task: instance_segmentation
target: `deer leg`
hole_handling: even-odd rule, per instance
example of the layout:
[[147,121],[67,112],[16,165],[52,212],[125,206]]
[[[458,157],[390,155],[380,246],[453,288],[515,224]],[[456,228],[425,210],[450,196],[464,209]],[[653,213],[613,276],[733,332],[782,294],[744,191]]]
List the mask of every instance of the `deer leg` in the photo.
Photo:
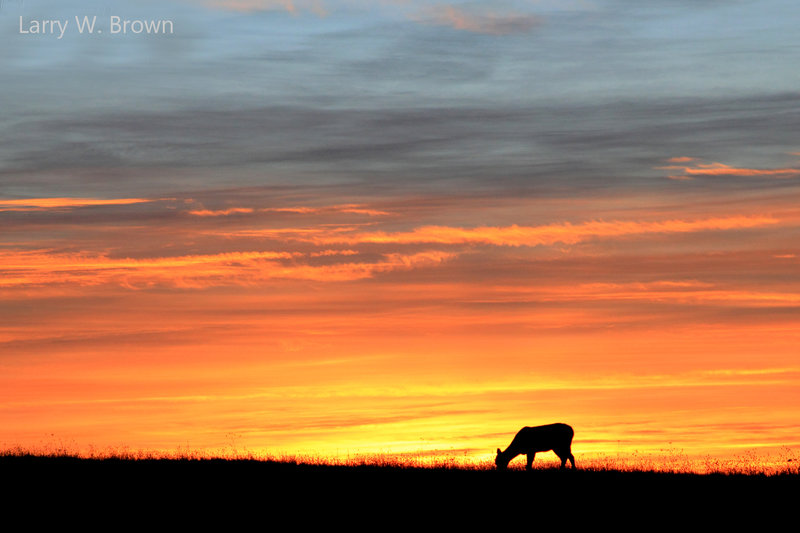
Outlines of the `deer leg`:
[[532,470],[532,466],[535,456],[535,452],[531,452],[527,454],[527,461],[526,470]]
[[567,460],[570,462],[573,469],[575,468],[575,460],[573,455],[571,452],[571,446],[565,448],[562,452],[558,454],[561,459],[562,457],[562,468],[565,468]]
[[565,469],[567,461],[571,455],[569,452],[566,452],[562,450],[560,450],[554,453],[561,459],[561,469]]

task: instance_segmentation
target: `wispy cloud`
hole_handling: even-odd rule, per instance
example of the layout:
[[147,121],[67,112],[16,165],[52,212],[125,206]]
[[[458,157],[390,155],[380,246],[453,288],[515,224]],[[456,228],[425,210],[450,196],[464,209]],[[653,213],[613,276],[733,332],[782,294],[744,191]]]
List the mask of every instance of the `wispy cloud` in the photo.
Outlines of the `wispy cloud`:
[[372,216],[379,216],[388,215],[391,213],[384,211],[370,208],[361,204],[345,204],[341,205],[310,207],[303,206],[291,207],[265,208],[258,210],[264,212],[284,212],[304,214],[320,214],[338,212],[344,213],[361,214]]
[[450,27],[454,29],[484,34],[497,35],[504,35],[529,32],[541,23],[541,18],[530,14],[513,12],[499,13],[491,11],[485,12],[472,12],[465,9],[451,5],[434,6],[424,11],[418,18],[419,22]]
[[[306,254],[298,252],[240,252],[141,259],[113,258],[101,253],[78,253],[74,254],[56,253],[46,250],[0,252],[0,287],[6,288],[60,284],[87,286],[110,284],[134,289],[162,285],[192,288],[232,285],[246,285],[272,279],[292,279],[322,281],[345,281],[367,278],[379,273],[436,265],[454,257],[455,254],[438,251],[428,251],[411,254],[392,253],[384,254],[380,260],[369,262],[314,265],[299,262]],[[355,255],[350,251],[328,250],[309,257]]]
[[208,217],[225,216],[239,214],[248,214],[258,212],[293,213],[298,214],[311,214],[315,215],[338,212],[342,213],[361,214],[371,216],[382,216],[391,214],[385,211],[370,208],[360,204],[346,204],[339,205],[316,207],[308,207],[304,206],[264,208],[236,207],[216,210],[200,209],[194,209],[187,212],[191,215]]
[[0,199],[0,211],[29,211],[54,210],[93,206],[125,205],[149,202],[153,200],[138,198],[104,199],[92,198],[68,198],[55,197],[51,198],[5,199]]
[[331,249],[327,250],[323,250],[318,252],[313,252],[309,255],[312,257],[321,257],[341,255],[358,255],[359,252],[354,250],[336,250]]
[[226,216],[236,214],[245,214],[252,213],[254,210],[251,208],[228,208],[230,209],[214,210],[208,210],[204,209],[187,211],[191,215],[205,217]]
[[[766,169],[734,167],[717,162],[706,164],[697,164],[693,166],[673,165],[657,168],[669,170],[679,170],[684,173],[669,177],[673,179],[690,179],[696,177],[731,176],[788,178],[800,176],[800,168],[778,168]],[[669,162],[689,162],[695,160],[692,158],[671,158]]]
[[740,229],[759,227],[777,224],[779,219],[768,216],[731,216],[692,220],[636,221],[594,221],[577,224],[567,223],[536,226],[475,227],[471,228],[444,226],[425,226],[402,232],[351,232],[351,228],[314,229],[250,230],[224,233],[230,236],[260,236],[277,237],[314,243],[319,245],[326,244],[483,244],[506,246],[530,246],[579,243],[592,238],[615,237],[653,233],[686,233],[704,231]]
[[452,297],[473,303],[492,304],[514,304],[529,303],[546,304],[579,302],[586,304],[593,302],[604,302],[617,305],[643,303],[650,305],[686,305],[696,308],[705,305],[734,305],[740,308],[777,307],[794,307],[800,303],[800,292],[732,288],[710,282],[694,280],[665,280],[638,282],[615,282],[579,283],[574,280],[568,284],[554,283],[484,286],[464,284],[451,288],[450,293],[438,294],[439,298]]
[[695,281],[687,282],[660,281],[643,283],[605,283],[583,284],[578,287],[563,287],[550,289],[562,299],[583,301],[598,300],[632,301],[637,300],[656,302],[672,302],[685,304],[700,305],[712,303],[733,304],[744,306],[796,306],[800,301],[800,294],[787,291],[777,292],[750,290],[727,289],[710,283]]
[[328,12],[322,0],[204,0],[202,3],[208,7],[233,11],[247,12],[260,11],[272,11],[276,10],[296,14],[302,12],[310,12],[319,16],[325,16]]

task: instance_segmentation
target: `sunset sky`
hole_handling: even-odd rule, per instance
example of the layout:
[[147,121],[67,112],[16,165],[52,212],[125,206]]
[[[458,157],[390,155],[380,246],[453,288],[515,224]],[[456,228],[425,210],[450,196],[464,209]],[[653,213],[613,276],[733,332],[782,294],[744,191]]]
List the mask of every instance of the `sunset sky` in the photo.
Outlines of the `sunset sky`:
[[[481,460],[507,444],[521,426],[565,422],[575,427],[574,455],[672,451],[723,456],[750,450],[800,449],[800,9],[795,0],[521,0],[474,2],[330,0],[5,1],[0,15],[0,448],[66,444],[82,450],[112,447],[159,451],[243,449],[272,454],[456,454]],[[73,19],[96,15],[104,34],[24,34],[29,20]],[[111,15],[133,20],[172,20],[173,35],[109,34]]]

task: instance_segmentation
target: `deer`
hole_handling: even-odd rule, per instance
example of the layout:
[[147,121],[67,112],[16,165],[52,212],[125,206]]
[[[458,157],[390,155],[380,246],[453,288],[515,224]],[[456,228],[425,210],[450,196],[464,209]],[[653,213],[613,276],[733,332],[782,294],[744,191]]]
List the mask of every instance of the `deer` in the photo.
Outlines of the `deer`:
[[516,435],[509,446],[503,452],[498,447],[495,463],[498,470],[505,470],[512,459],[521,454],[527,454],[527,461],[526,470],[531,471],[536,452],[553,451],[561,460],[561,469],[566,468],[566,462],[570,461],[573,469],[575,469],[575,461],[571,451],[571,445],[574,434],[573,428],[567,424],[556,423],[552,424],[532,427],[523,427]]

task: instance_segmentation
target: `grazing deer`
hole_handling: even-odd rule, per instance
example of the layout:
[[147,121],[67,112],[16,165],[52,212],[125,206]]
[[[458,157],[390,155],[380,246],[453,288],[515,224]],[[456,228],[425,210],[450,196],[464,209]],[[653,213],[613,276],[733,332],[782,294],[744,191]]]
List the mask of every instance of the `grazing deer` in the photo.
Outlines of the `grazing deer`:
[[506,450],[502,452],[498,447],[495,462],[498,470],[506,469],[510,461],[518,455],[527,454],[527,470],[531,470],[536,453],[553,450],[561,460],[561,468],[565,468],[568,459],[571,463],[574,470],[575,466],[575,461],[571,451],[571,445],[575,430],[570,426],[562,423],[532,427],[523,427],[516,435]]

